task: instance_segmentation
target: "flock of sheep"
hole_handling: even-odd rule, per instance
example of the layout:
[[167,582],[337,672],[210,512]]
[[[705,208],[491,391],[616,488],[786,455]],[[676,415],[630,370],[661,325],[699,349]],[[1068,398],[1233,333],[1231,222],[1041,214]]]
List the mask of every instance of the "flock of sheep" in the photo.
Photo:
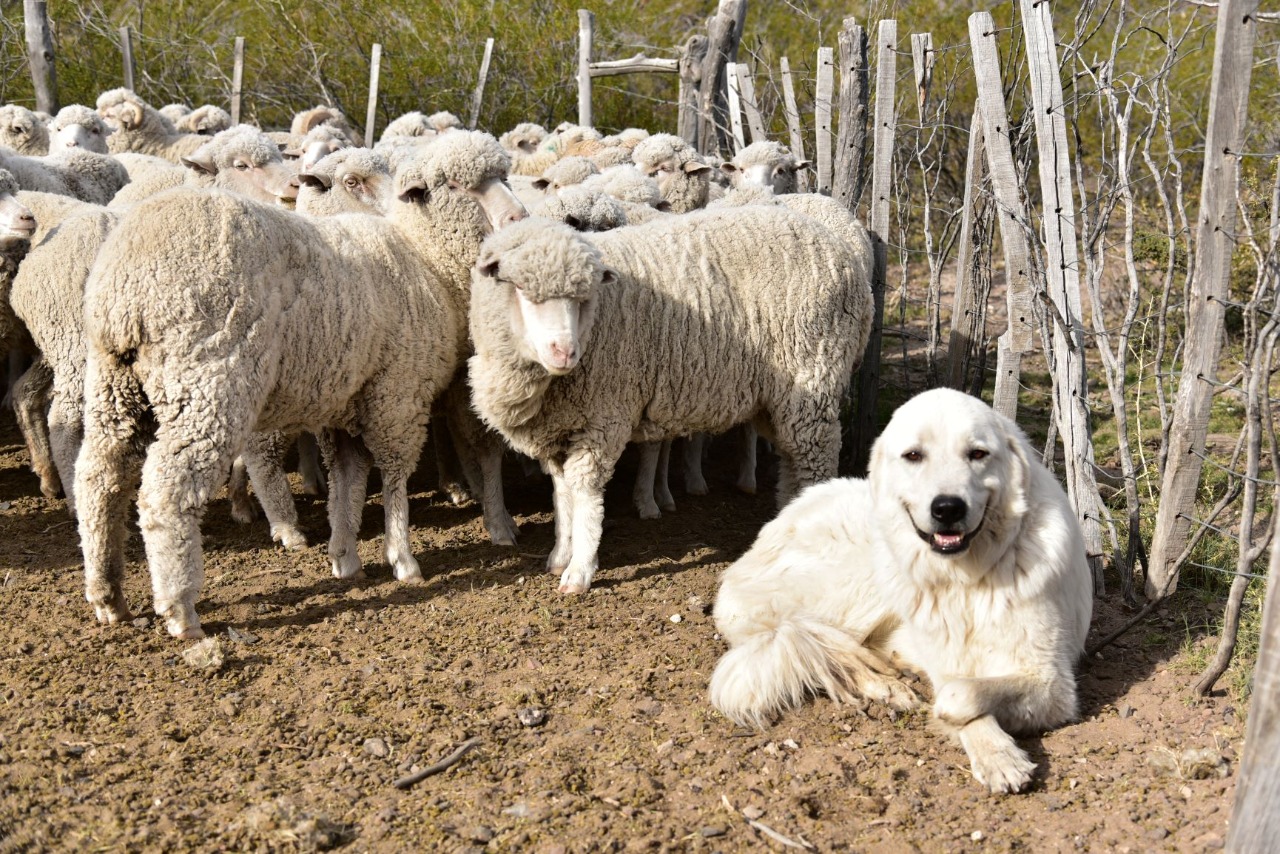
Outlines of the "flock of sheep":
[[[158,613],[174,637],[201,637],[195,606],[203,580],[200,522],[207,502],[228,480],[234,517],[249,518],[246,475],[278,541],[288,549],[305,545],[282,462],[296,441],[305,490],[328,495],[331,569],[341,578],[358,574],[357,535],[371,466],[382,472],[386,560],[400,581],[422,577],[410,545],[407,485],[432,427],[442,480],[455,498],[478,494],[491,540],[514,545],[517,528],[503,501],[501,467],[508,447],[535,459],[553,480],[556,538],[548,563],[566,594],[587,591],[598,563],[604,488],[627,442],[642,443],[633,499],[645,518],[675,508],[666,479],[671,439],[743,429],[748,439],[739,485],[753,490],[756,429],[771,441],[780,458],[779,501],[836,472],[841,403],[866,343],[871,321],[871,245],[865,229],[840,205],[826,196],[796,193],[797,160],[778,143],[753,144],[728,163],[711,162],[673,135],[631,130],[609,137],[587,127],[520,125],[500,138],[465,130],[450,113],[403,115],[369,148],[338,110],[320,107],[300,113],[287,133],[235,125],[218,107],[156,109],[122,88],[48,118],[15,105],[0,107],[0,340],[34,360],[8,390],[45,497],[64,495],[80,526],[88,601],[105,624],[130,618],[122,587],[128,518],[135,499]],[[705,492],[698,441],[682,458],[687,489]]]

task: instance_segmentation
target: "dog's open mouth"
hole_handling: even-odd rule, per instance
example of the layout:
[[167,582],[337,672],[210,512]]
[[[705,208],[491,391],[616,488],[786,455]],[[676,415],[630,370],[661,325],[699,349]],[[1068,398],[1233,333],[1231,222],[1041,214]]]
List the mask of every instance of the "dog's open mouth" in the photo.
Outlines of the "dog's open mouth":
[[916,528],[917,535],[929,545],[933,551],[941,554],[952,555],[964,552],[969,546],[972,540],[981,530],[986,515],[972,531],[967,533],[961,532],[943,531],[928,533]]

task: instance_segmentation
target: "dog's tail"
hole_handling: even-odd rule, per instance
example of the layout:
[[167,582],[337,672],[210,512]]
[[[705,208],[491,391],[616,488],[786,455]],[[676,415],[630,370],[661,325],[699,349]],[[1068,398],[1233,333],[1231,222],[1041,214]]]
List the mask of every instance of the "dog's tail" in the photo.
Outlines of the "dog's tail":
[[729,718],[740,725],[764,728],[775,715],[799,705],[809,694],[823,691],[836,700],[848,702],[856,698],[857,692],[852,690],[850,665],[861,658],[858,651],[861,645],[847,633],[827,623],[802,616],[791,615],[774,625],[754,632],[730,649],[719,662],[710,680],[710,698],[713,705]]

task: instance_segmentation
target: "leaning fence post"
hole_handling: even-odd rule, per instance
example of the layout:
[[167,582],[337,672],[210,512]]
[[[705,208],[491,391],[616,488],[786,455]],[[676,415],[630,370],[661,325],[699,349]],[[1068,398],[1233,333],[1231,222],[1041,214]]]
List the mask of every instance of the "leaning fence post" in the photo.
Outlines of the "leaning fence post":
[[736,66],[736,75],[742,109],[746,116],[752,143],[763,142],[768,140],[754,87],[754,82],[747,64],[739,62]]
[[[803,135],[801,129],[798,110],[789,62],[787,57],[783,56],[780,61],[782,82],[784,95],[785,115],[788,128],[792,153],[798,161],[805,160]],[[807,192],[809,187],[809,174],[807,170],[801,170],[797,176],[797,192]]]
[[876,42],[877,66],[873,140],[872,180],[869,221],[875,256],[872,285],[873,305],[872,326],[858,378],[856,410],[851,432],[852,472],[865,473],[877,420],[876,408],[880,375],[882,331],[887,270],[887,248],[884,237],[888,234],[895,122],[897,28],[895,20],[881,20],[878,27]]
[[594,14],[587,10],[578,9],[579,29],[578,74],[578,125],[593,127],[592,98],[592,87],[590,69],[592,58],[592,46],[594,26]]
[[834,49],[821,46],[818,50],[815,108],[816,137],[815,146],[817,165],[817,192],[827,195],[831,195],[832,185],[832,109],[834,65]]
[[473,95],[471,116],[468,127],[472,130],[477,129],[483,96],[490,65],[494,43],[494,38],[487,38],[478,77],[478,82]]
[[52,116],[59,111],[57,92],[55,59],[51,32],[48,21],[46,0],[24,0],[25,33],[29,65],[32,77],[37,109]]
[[242,103],[242,92],[244,61],[245,38],[237,36],[234,42],[234,60],[232,80],[231,105],[230,111],[232,124],[237,126],[240,122]]
[[382,52],[382,45],[376,42],[372,48],[369,92],[365,131],[365,144],[369,146],[373,145],[375,137],[377,105],[381,56]]
[[741,151],[745,146],[740,105],[740,96],[738,72],[739,66],[730,62],[726,67],[727,99],[731,133],[734,145],[734,153]]
[[123,63],[124,88],[135,91],[135,72],[132,45],[131,27],[126,25],[119,28]]
[[835,171],[833,183],[833,197],[840,201],[850,212],[854,212],[862,192],[862,180],[867,134],[868,85],[867,42],[865,30],[851,17],[846,17],[838,37],[841,76],[839,94],[839,132],[837,137]]

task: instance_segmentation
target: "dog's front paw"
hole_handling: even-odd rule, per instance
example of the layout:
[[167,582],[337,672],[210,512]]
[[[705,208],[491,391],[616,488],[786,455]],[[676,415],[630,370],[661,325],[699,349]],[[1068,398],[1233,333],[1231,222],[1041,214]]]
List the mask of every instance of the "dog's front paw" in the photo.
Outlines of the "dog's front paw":
[[886,706],[896,711],[906,712],[919,708],[920,699],[916,692],[908,685],[895,677],[877,675],[861,680],[858,686],[859,692],[868,699]]
[[970,754],[971,770],[975,778],[991,792],[997,794],[1021,792],[1031,781],[1033,772],[1036,766],[1019,747],[1011,743],[989,752]]

